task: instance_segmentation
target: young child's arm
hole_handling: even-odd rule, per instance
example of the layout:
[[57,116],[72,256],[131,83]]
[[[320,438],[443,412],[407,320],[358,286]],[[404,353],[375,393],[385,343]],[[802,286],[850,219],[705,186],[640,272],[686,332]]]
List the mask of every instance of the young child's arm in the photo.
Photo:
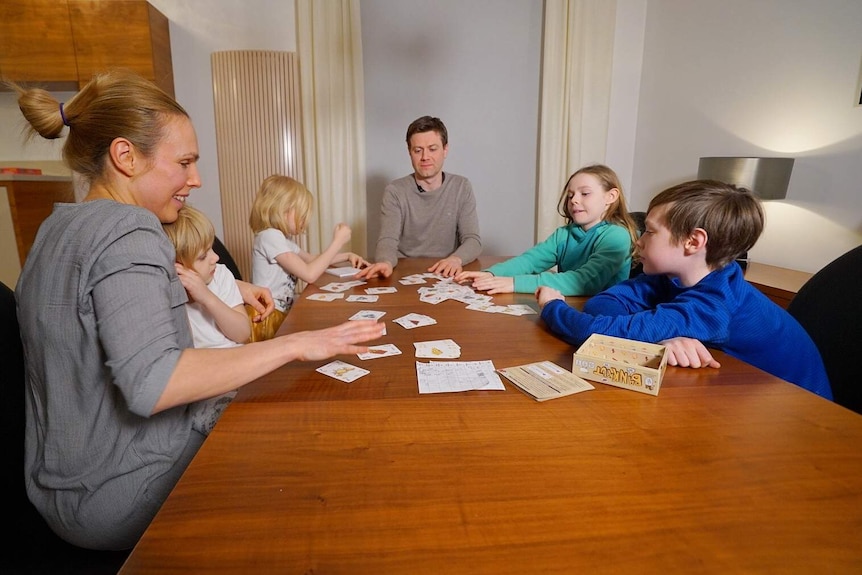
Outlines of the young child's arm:
[[198,303],[212,316],[219,330],[228,338],[237,343],[247,343],[251,336],[251,329],[248,318],[243,305],[230,307],[210,290],[198,273],[177,263],[176,268],[179,278],[187,292],[191,301]]
[[342,246],[350,240],[351,230],[346,224],[338,223],[333,233],[333,240],[325,250],[316,256],[303,251],[298,253],[286,252],[278,255],[275,259],[286,272],[294,275],[308,283],[314,283],[333,262]]
[[343,252],[336,254],[331,263],[342,263],[340,262],[348,261],[352,267],[359,269],[369,266],[371,264],[360,256],[352,252]]

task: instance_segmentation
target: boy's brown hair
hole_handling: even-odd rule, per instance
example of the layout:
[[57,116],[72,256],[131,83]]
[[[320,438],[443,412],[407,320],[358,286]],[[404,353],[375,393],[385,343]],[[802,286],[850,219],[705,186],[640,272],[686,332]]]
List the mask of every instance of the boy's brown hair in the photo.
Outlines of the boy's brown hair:
[[173,222],[163,224],[164,230],[175,247],[176,253],[176,261],[186,267],[190,268],[201,254],[207,252],[213,245],[215,236],[214,227],[210,220],[201,212],[189,205],[185,205],[179,210],[177,219]]
[[693,180],[669,188],[656,195],[649,204],[648,211],[664,206],[663,222],[676,242],[683,242],[696,227],[705,230],[708,237],[706,248],[706,263],[714,269],[722,268],[753,247],[763,230],[765,219],[761,203],[749,189],[714,180]]

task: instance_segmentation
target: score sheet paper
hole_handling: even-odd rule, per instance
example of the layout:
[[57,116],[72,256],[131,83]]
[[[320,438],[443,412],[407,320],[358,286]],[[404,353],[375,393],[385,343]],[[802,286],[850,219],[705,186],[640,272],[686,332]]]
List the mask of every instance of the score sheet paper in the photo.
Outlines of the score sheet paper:
[[477,390],[506,390],[490,359],[484,361],[462,362],[416,362],[416,369],[420,394],[454,392]]
[[594,389],[594,386],[583,379],[549,361],[533,363],[497,370],[523,391],[538,401],[544,401]]

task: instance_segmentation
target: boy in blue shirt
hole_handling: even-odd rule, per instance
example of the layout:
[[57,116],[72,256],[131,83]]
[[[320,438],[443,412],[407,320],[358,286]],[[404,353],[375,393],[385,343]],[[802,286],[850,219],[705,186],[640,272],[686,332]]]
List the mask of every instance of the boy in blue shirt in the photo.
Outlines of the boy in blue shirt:
[[[542,318],[553,332],[569,343],[579,346],[592,332],[648,342],[672,342],[678,351],[684,345],[696,348],[680,338],[692,338],[830,400],[832,393],[821,357],[813,341],[796,320],[746,281],[735,258],[753,246],[763,230],[764,216],[760,202],[746,189],[713,180],[696,180],[672,187],[658,194],[649,204],[645,232],[636,243],[645,273],[618,284],[591,298],[581,312],[567,305],[561,292],[542,286],[536,292]],[[699,352],[707,365],[718,366],[704,349]]]

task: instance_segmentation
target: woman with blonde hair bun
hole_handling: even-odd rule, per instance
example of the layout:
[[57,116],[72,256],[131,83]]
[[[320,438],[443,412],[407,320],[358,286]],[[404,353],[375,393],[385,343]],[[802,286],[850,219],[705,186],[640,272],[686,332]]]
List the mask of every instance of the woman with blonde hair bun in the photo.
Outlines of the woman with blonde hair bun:
[[[67,133],[62,155],[68,167],[86,180],[87,194],[80,203],[58,204],[41,226],[17,283],[18,315],[26,360],[26,398],[25,481],[29,498],[56,534],[74,545],[95,549],[128,549],[135,544],[205,439],[192,427],[191,411],[194,404],[237,388],[292,360],[322,360],[338,354],[355,354],[368,349],[360,343],[380,337],[384,326],[371,321],[351,321],[323,330],[292,334],[229,349],[194,349],[185,307],[187,296],[175,268],[175,252],[161,225],[174,221],[192,189],[200,187],[197,136],[185,109],[151,82],[130,73],[110,72],[96,76],[67,103],[59,103],[49,92],[9,84],[18,94],[18,104],[33,133],[53,139]],[[239,283],[245,301],[265,312],[260,296],[273,308],[265,290]]]

